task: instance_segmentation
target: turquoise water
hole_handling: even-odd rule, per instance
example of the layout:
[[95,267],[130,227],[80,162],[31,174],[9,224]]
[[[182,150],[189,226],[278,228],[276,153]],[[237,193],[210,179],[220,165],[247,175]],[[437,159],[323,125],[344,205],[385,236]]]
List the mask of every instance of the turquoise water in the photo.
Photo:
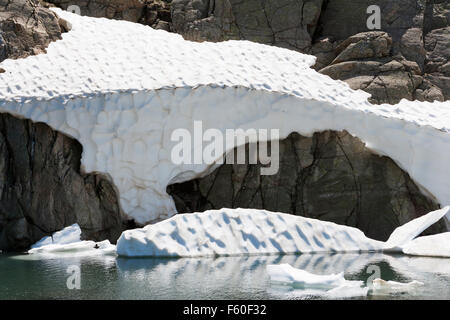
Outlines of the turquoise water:
[[[450,259],[400,256],[377,254],[322,254],[291,256],[260,256],[205,258],[161,259],[132,259],[108,257],[63,258],[40,260],[30,255],[10,255],[0,254],[0,299],[329,299],[450,299]],[[374,274],[374,270],[379,271],[382,279],[403,282],[415,280],[423,282],[423,286],[412,292],[381,293],[369,290],[368,294],[357,292],[341,292],[337,295],[331,296],[315,291],[271,283],[266,272],[266,264],[278,264],[287,263],[317,274],[327,274],[345,271],[345,279],[366,281]],[[70,266],[80,269],[80,289],[68,289],[67,282],[70,275],[67,271]]]

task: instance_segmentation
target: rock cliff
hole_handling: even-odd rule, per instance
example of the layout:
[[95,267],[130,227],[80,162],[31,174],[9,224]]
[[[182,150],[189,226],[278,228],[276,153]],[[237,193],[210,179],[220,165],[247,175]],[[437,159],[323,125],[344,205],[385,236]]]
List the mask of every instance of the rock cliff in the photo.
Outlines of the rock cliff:
[[80,168],[82,146],[75,140],[51,129],[45,124],[23,120],[2,112],[0,116],[0,250],[23,250],[42,238],[77,222],[82,230],[82,237],[86,239],[99,240],[109,239],[113,241],[117,240],[124,228],[124,221],[114,186],[106,176],[97,173],[83,174]]

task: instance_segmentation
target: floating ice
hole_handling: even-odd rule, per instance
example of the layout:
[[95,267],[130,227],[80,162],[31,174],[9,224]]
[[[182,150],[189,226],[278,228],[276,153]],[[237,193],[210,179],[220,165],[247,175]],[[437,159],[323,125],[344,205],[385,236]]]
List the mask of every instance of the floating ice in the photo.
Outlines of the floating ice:
[[78,224],[74,224],[52,234],[52,236],[48,236],[43,238],[30,247],[33,248],[39,248],[46,245],[55,244],[62,245],[76,242],[81,241],[81,230]]
[[368,294],[369,288],[364,287],[364,281],[352,281],[344,279],[344,273],[323,275],[314,274],[302,269],[295,268],[288,264],[281,264],[277,265],[268,265],[266,269],[273,286],[278,284],[294,288],[297,296],[319,296],[333,298],[363,297]]
[[197,43],[184,40],[181,36],[134,23],[81,16],[55,9],[58,14],[72,24],[72,31],[63,34],[63,39],[50,44],[47,53],[18,60],[5,60],[0,65],[7,72],[0,74],[0,110],[45,123],[58,130],[76,138],[83,146],[82,165],[87,172],[98,171],[110,174],[119,192],[121,205],[125,212],[141,224],[164,219],[176,213],[174,202],[166,192],[167,185],[192,179],[206,174],[210,168],[208,164],[196,165],[175,165],[170,158],[172,147],[177,143],[169,140],[174,129],[185,128],[192,132],[194,120],[202,121],[204,129],[215,128],[224,133],[225,129],[248,128],[280,129],[280,140],[294,131],[306,136],[325,130],[346,130],[366,143],[367,147],[379,154],[389,156],[413,178],[415,182],[437,198],[441,205],[450,205],[450,102],[414,102],[403,100],[397,105],[372,105],[367,101],[368,93],[353,90],[344,82],[336,81],[311,69],[315,57],[290,50],[243,41],[228,41],[220,43]]
[[60,231],[56,232],[51,236],[43,238],[34,244],[28,252],[30,254],[38,255],[49,258],[55,257],[66,256],[74,257],[92,255],[116,255],[116,246],[111,244],[108,240],[99,242],[89,241],[81,241],[81,230],[78,224],[73,225],[65,228]]
[[272,282],[279,282],[299,287],[308,288],[331,289],[341,287],[361,287],[364,283],[361,281],[349,281],[344,278],[344,273],[325,275],[319,275],[310,273],[304,270],[295,268],[288,264],[282,264],[278,265],[267,265],[267,272]]
[[374,294],[378,294],[382,292],[385,293],[396,293],[407,292],[412,290],[416,290],[419,287],[423,286],[425,284],[421,282],[416,280],[406,283],[402,283],[394,281],[386,281],[379,278],[373,280],[372,285],[372,289],[374,292]]
[[67,244],[51,244],[28,250],[28,253],[34,255],[38,255],[43,258],[80,257],[84,256],[107,255],[116,255],[116,246],[111,244],[108,240],[105,240],[100,242],[88,241],[80,241]]

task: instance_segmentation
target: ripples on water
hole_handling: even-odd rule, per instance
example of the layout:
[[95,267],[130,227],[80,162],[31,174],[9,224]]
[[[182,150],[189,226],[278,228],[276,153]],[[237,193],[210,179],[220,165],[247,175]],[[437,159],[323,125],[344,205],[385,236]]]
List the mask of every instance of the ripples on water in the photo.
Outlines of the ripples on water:
[[[205,258],[159,259],[152,258],[138,259],[107,257],[66,258],[41,260],[29,255],[15,256],[0,254],[0,299],[328,299],[450,299],[450,259],[398,256],[379,254],[324,254],[272,256],[253,256]],[[327,274],[345,272],[346,279],[366,281],[372,274],[370,265],[378,265],[382,279],[403,282],[415,280],[422,281],[425,285],[414,292],[390,294],[376,294],[370,290],[366,296],[366,290],[342,291],[326,295],[321,291],[315,291],[271,283],[266,272],[266,265],[288,263],[295,267],[317,274]],[[66,286],[67,279],[70,275],[66,272],[68,267],[74,265],[79,266],[81,270],[81,290],[69,290]]]

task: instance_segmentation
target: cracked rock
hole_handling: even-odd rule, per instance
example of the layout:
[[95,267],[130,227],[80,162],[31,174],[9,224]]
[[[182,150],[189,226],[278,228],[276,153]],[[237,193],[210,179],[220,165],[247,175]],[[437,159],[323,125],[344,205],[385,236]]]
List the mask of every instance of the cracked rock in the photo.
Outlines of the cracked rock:
[[[199,212],[210,209],[231,208],[256,208],[288,213],[347,225],[359,228],[369,237],[380,240],[386,240],[395,228],[415,218],[438,208],[437,203],[430,197],[422,193],[406,172],[400,169],[391,159],[374,154],[358,139],[345,132],[327,131],[315,134],[310,138],[294,133],[280,142],[280,168],[277,174],[270,176],[260,176],[260,164],[248,164],[238,165],[224,164],[206,177],[168,186],[167,191],[174,199],[178,212]],[[437,233],[446,230],[445,221],[429,229],[426,233]]]
[[321,12],[322,0],[249,0],[245,1],[231,0],[173,0],[172,5],[172,16],[174,31],[181,34],[185,39],[197,41],[220,41],[232,39],[240,39],[278,46],[295,50],[308,51],[311,46],[312,38]]
[[75,223],[80,224],[83,238],[98,241],[108,239],[114,243],[123,231],[123,220],[117,194],[113,185],[106,176],[98,174],[81,174],[80,169],[82,147],[77,141],[53,130],[47,125],[20,119],[4,113],[0,117],[0,250],[7,251],[27,250],[29,246],[44,237]]
[[50,42],[61,39],[61,33],[65,31],[61,27],[62,20],[57,17],[53,12],[41,6],[37,0],[0,0],[0,62],[8,58],[16,59],[46,52],[46,49]]
[[333,65],[340,62],[370,58],[379,58],[388,56],[390,53],[392,44],[392,40],[386,32],[366,32],[357,34],[343,41],[336,49],[338,55],[332,62]]

